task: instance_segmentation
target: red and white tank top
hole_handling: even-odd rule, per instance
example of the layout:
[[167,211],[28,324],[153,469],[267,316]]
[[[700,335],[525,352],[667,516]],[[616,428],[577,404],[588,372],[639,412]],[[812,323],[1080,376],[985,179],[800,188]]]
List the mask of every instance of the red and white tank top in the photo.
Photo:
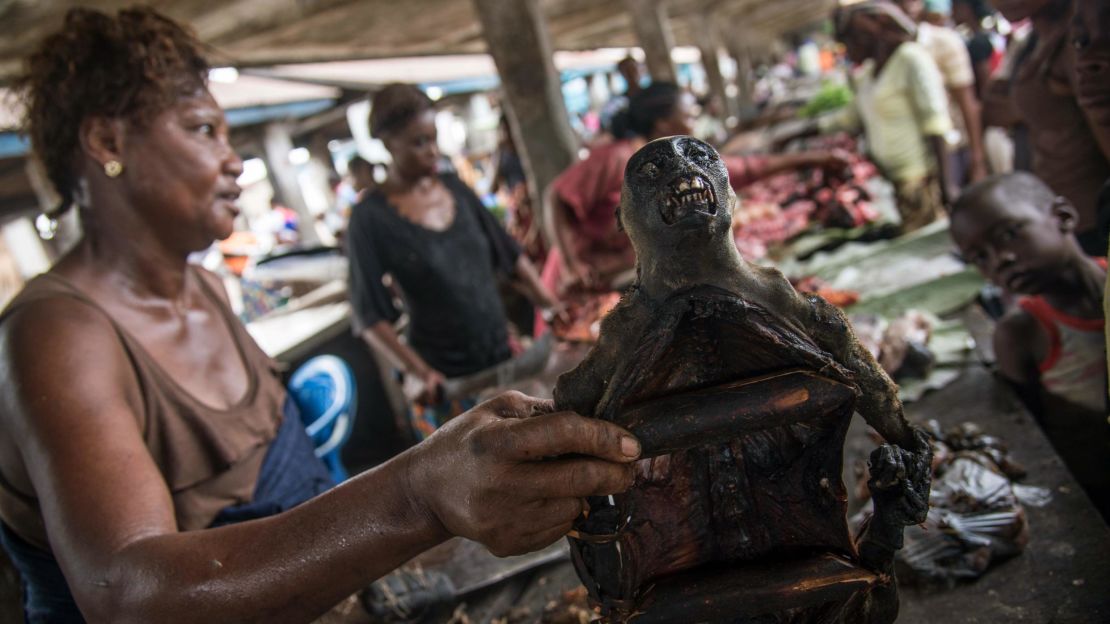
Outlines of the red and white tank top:
[[[1042,386],[1050,393],[1078,406],[1102,412],[1106,409],[1107,393],[1107,344],[1104,332],[1105,320],[1075,317],[1056,310],[1040,296],[1021,298],[1018,303],[1021,308],[1039,321],[1050,340],[1049,352],[1039,364]],[[1099,259],[1104,266],[1105,260]]]

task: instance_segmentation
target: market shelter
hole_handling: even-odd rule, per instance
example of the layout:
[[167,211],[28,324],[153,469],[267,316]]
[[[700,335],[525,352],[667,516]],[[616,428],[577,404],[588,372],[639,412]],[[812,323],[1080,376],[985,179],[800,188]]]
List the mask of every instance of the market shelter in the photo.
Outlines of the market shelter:
[[[188,0],[153,4],[170,16],[190,24],[205,43],[221,56],[212,60],[239,66],[257,66],[337,60],[478,53],[487,49],[475,3],[464,0],[422,0],[413,2],[338,0],[300,2],[293,0],[235,0],[220,3]],[[665,4],[675,45],[698,45],[700,38],[700,16],[709,11],[759,45],[768,45],[776,35],[811,22],[831,8],[834,2],[793,0],[768,4],[755,0],[677,0]],[[513,4],[534,5],[544,17],[554,50],[579,50],[640,45],[626,5],[660,5],[656,2],[595,2],[591,0],[529,0]],[[39,2],[13,1],[0,9],[0,83],[17,73],[21,57],[32,44],[59,25],[66,7],[85,6],[111,11],[132,4],[124,0],[81,2],[48,0]]]

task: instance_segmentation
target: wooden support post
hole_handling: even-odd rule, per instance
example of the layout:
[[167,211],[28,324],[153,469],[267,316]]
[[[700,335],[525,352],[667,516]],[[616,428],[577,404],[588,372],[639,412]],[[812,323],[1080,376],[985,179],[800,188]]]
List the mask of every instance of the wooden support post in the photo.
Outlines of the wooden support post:
[[734,98],[729,96],[726,83],[721,70],[719,57],[720,39],[718,31],[710,14],[703,13],[696,22],[697,27],[702,35],[699,50],[703,67],[705,71],[709,87],[710,95],[719,101],[720,109],[726,120],[731,117],[735,122],[738,113]]
[[739,120],[743,121],[750,118],[755,114],[752,52],[744,34],[742,33],[731,37],[727,37],[725,41],[728,52],[736,64],[736,72],[735,81],[738,91],[736,100]]
[[289,154],[293,149],[293,143],[288,127],[284,124],[275,122],[266,125],[262,139],[268,175],[274,188],[274,196],[279,202],[293,210],[297,214],[299,221],[298,231],[301,243],[307,246],[316,245],[319,241],[315,228],[315,218],[308,209],[302,193],[295,168],[289,161]]
[[330,149],[328,147],[328,135],[320,132],[314,132],[307,143],[307,147],[313,160],[317,162],[324,172],[331,176],[338,176],[338,172],[335,166]]
[[677,74],[671,58],[671,51],[674,46],[672,33],[666,7],[664,0],[625,0],[626,8],[632,19],[633,28],[645,54],[647,67],[653,81],[677,82]]
[[511,131],[517,144],[528,179],[529,189],[537,224],[542,222],[543,192],[555,177],[575,161],[578,144],[569,123],[558,74],[554,66],[552,49],[539,0],[474,0],[488,48],[500,75]]

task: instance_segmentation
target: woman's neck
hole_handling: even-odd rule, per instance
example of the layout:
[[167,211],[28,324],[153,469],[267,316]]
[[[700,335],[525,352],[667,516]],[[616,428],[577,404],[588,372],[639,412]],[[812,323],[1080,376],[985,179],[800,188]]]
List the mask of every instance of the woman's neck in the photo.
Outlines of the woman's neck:
[[78,265],[107,278],[140,299],[151,297],[168,300],[180,300],[185,294],[187,263],[187,254],[171,251],[158,244],[157,238],[153,234],[136,232],[134,228],[119,228],[100,224],[88,211],[84,211],[82,218],[84,234],[74,251],[66,256]]
[[423,189],[427,190],[434,186],[438,178],[435,173],[427,174],[406,174],[396,169],[390,168],[387,185],[391,194],[402,194]]

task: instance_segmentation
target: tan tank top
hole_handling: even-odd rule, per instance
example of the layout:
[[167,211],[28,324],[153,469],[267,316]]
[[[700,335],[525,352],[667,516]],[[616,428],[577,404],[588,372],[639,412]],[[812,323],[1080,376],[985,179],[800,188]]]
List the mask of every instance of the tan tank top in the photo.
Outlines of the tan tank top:
[[[144,400],[138,420],[147,448],[165,479],[173,500],[178,529],[184,531],[206,528],[223,507],[250,502],[265,453],[281,422],[285,391],[279,377],[277,363],[263,353],[197,268],[201,288],[221,312],[229,328],[240,359],[247,365],[248,389],[238,404],[222,411],[201,403],[175,382],[146,351],[139,342],[102,308],[63,278],[49,273],[32,279],[0,315],[0,324],[21,306],[56,297],[72,298],[99,311],[109,320],[131,362]],[[42,548],[49,548],[43,521],[35,493],[17,491],[0,474],[0,518],[25,540]]]

